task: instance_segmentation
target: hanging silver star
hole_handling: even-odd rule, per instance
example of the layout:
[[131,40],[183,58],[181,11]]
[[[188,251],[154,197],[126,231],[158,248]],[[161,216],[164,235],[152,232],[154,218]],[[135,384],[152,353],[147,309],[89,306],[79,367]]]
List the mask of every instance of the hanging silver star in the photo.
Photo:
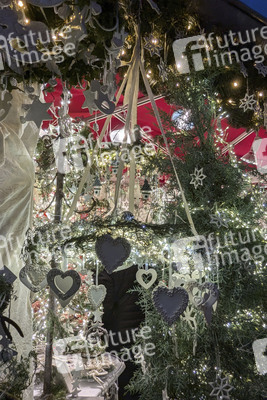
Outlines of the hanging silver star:
[[242,108],[244,112],[248,111],[249,110],[254,110],[257,103],[256,98],[255,100],[255,95],[249,95],[247,92],[244,98],[240,100],[240,104],[239,108]]
[[155,55],[156,55],[160,57],[160,52],[162,49],[162,47],[159,42],[157,38],[156,38],[151,34],[150,33],[149,37],[144,37],[145,45],[144,43],[144,48],[149,51],[151,57]]
[[256,62],[255,67],[258,71],[258,74],[260,74],[264,76],[265,78],[267,75],[267,66],[262,63],[257,63]]
[[213,389],[211,393],[210,394],[211,397],[216,397],[217,399],[218,400],[230,400],[230,396],[229,393],[233,388],[234,387],[229,384],[229,377],[222,378],[221,375],[217,375],[216,380],[215,382],[209,383],[212,387]]
[[100,311],[100,309],[95,310],[92,314],[94,315],[94,322],[102,322],[102,318],[103,312]]
[[33,121],[36,125],[39,129],[43,121],[51,120],[53,119],[47,112],[50,107],[52,103],[43,103],[37,98],[36,97],[31,105],[27,105],[28,111],[27,115],[25,117],[21,117],[21,122],[24,123],[28,121]]
[[96,96],[96,92],[92,92],[92,90],[90,89],[88,89],[84,91],[83,94],[85,97],[84,104],[83,102],[82,108],[88,108],[90,114],[91,114],[98,109],[95,103]]
[[189,174],[193,177],[192,178],[189,184],[193,184],[195,189],[199,188],[198,187],[198,186],[203,185],[203,181],[206,177],[203,173],[203,168],[200,169],[196,168],[193,174]]

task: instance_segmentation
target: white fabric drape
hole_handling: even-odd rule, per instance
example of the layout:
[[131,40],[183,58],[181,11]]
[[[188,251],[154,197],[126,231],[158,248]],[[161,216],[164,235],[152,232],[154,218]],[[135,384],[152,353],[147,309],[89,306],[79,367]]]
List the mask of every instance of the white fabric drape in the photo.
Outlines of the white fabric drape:
[[[21,338],[15,329],[10,329],[14,341],[17,347],[18,355],[27,356],[31,349],[32,333],[31,311],[30,300],[30,292],[19,280],[19,271],[23,266],[20,257],[21,247],[23,243],[26,231],[31,225],[33,198],[34,172],[33,154],[38,140],[38,129],[34,122],[28,122],[21,125],[20,116],[23,115],[22,105],[32,102],[26,94],[18,90],[14,90],[11,108],[5,120],[0,123],[0,133],[4,139],[4,146],[1,150],[4,155],[4,161],[0,168],[0,269],[4,264],[18,277],[14,284],[14,292],[17,297],[16,301],[11,301],[10,312],[10,316],[21,328],[24,334],[24,338]],[[33,396],[30,389],[24,395],[24,399],[31,400]]]

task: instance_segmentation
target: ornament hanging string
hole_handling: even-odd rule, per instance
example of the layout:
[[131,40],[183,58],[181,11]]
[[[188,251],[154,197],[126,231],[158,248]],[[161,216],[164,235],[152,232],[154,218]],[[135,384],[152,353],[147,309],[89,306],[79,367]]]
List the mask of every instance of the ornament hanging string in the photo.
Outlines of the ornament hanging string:
[[140,64],[140,66],[141,72],[146,89],[151,102],[152,107],[158,124],[160,130],[163,137],[164,141],[174,172],[178,185],[180,190],[184,205],[186,214],[193,234],[194,236],[198,236],[190,211],[184,192],[175,167],[173,159],[171,154],[166,136],[163,127],[160,117],[159,112],[154,99],[153,93],[152,91],[145,72],[143,61]]

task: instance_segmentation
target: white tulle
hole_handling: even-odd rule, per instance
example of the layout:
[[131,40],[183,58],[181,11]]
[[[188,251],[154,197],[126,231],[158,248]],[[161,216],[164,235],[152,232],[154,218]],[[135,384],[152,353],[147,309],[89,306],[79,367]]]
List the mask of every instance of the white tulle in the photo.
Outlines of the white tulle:
[[[1,150],[4,155],[3,162],[0,169],[0,269],[4,264],[18,277],[14,284],[14,291],[17,299],[11,302],[9,311],[11,319],[15,321],[21,328],[25,338],[20,337],[15,329],[11,328],[11,332],[18,351],[19,355],[27,356],[32,347],[32,330],[30,296],[30,292],[20,281],[18,276],[19,272],[23,265],[20,257],[21,247],[23,243],[26,231],[31,225],[33,205],[34,168],[33,157],[37,142],[39,131],[34,122],[28,122],[22,125],[19,117],[23,114],[22,105],[32,102],[27,95],[19,90],[12,91],[13,96],[11,108],[5,120],[0,123],[0,132],[4,138],[4,145]],[[30,387],[24,395],[24,399],[32,400],[32,391]]]

